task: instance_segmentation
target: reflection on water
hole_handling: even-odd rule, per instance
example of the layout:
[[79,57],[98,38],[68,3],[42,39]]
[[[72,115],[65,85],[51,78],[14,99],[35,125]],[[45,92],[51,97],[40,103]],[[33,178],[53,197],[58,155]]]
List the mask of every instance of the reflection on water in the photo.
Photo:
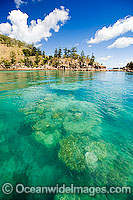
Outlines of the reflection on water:
[[[57,183],[61,185],[64,183],[69,186],[71,182],[76,186],[131,186],[132,182],[132,176],[131,172],[132,164],[132,134],[133,130],[132,125],[133,114],[132,109],[132,98],[133,78],[132,73],[114,72],[93,72],[49,71],[23,71],[5,72],[0,72],[0,156],[0,186],[4,183],[9,182],[15,186],[18,182],[30,186],[55,186]],[[0,193],[0,199],[31,199],[56,200],[60,199],[67,200],[87,200],[93,198],[88,195],[62,195],[42,195],[38,194],[20,195],[14,194],[6,196]],[[131,199],[131,195],[125,194],[114,195],[104,194],[98,194],[92,199],[111,199],[109,200],[120,199]]]

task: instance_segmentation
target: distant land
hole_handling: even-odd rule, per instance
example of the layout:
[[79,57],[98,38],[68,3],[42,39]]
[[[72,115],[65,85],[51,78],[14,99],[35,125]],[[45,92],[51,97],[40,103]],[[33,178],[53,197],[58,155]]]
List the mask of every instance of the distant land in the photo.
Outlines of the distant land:
[[3,35],[0,34],[0,70],[63,70],[84,71],[133,71],[133,62],[128,63],[125,67],[118,69],[120,68],[115,68],[108,70],[105,65],[104,67],[101,63],[96,62],[94,54],[86,56],[82,50],[81,55],[77,54],[77,49],[78,48],[74,47],[70,49],[64,48],[63,51],[60,47],[59,49],[56,48],[54,52],[54,56],[50,55],[49,56],[45,54],[45,51],[42,52],[39,48],[37,48],[32,44],[27,44],[18,40],[10,38],[10,37]]

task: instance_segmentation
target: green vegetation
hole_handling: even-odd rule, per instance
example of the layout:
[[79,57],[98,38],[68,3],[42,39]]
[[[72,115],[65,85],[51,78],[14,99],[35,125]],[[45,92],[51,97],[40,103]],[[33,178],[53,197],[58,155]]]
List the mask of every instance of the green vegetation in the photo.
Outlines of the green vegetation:
[[[76,47],[73,47],[69,50],[66,46],[63,50],[61,47],[55,49],[53,57],[52,55],[46,56],[46,55],[45,51],[41,51],[40,49],[35,47],[33,43],[30,45],[15,39],[13,39],[7,36],[1,35],[0,36],[0,44],[6,45],[8,47],[12,47],[12,49],[10,49],[9,53],[7,53],[8,49],[7,48],[5,52],[9,55],[2,55],[1,62],[5,67],[7,66],[11,66],[15,64],[20,63],[26,66],[27,67],[42,67],[43,65],[43,68],[52,67],[59,69],[61,69],[60,68],[65,70],[67,68],[72,69],[90,67],[92,66],[96,69],[96,66],[101,66],[100,64],[95,62],[95,57],[93,53],[91,57],[87,55],[87,57],[84,52],[82,50],[80,54],[77,53],[78,51]],[[1,48],[3,47],[2,52],[4,48],[3,45]],[[21,48],[20,49],[20,50],[17,49]]]
[[7,36],[3,35],[0,34],[0,44],[4,44],[8,46],[6,47],[11,47],[16,46],[20,47],[24,46],[27,47],[27,44],[23,42],[22,42],[19,40],[13,39]]
[[11,64],[11,62],[5,59],[2,59],[0,63],[1,64],[5,66],[5,68],[10,68]]
[[[25,57],[30,59],[33,58],[34,58],[33,61],[34,59],[33,65],[39,66],[40,65],[45,65],[47,64],[56,68],[59,66],[61,66],[63,63],[63,59],[70,59],[69,65],[71,66],[72,62],[72,60],[76,60],[77,63],[78,61],[80,65],[84,66],[85,61],[89,62],[88,63],[88,65],[93,65],[95,61],[95,57],[93,53],[91,58],[90,59],[87,55],[86,57],[83,51],[81,52],[81,56],[77,54],[77,49],[78,48],[74,47],[71,49],[66,49],[68,48],[63,49],[64,51],[64,55],[61,48],[57,49],[57,47],[54,52],[54,56],[50,55],[51,56],[46,56],[44,50],[42,53],[40,49],[33,46],[32,45],[32,49],[31,47],[28,49],[23,49],[23,53]],[[26,66],[27,66],[27,61],[26,64],[25,62]]]
[[132,61],[126,65],[126,68],[130,68],[128,69],[133,70],[133,62]]

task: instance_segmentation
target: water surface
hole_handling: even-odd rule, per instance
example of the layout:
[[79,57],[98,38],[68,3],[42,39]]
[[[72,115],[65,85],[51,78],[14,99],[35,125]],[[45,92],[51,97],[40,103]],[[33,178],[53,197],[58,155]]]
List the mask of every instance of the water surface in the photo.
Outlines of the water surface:
[[[104,186],[108,187],[115,186],[131,186],[132,182],[132,176],[131,172],[132,164],[133,102],[132,96],[133,94],[133,74],[122,72],[98,72],[44,71],[4,71],[0,73],[0,186],[7,182],[11,183],[14,186],[19,183],[29,186],[54,186],[58,183],[60,186],[64,183],[69,186],[72,183],[78,186]],[[13,194],[7,196],[0,193],[0,199],[21,199],[25,200],[29,199],[58,200],[87,200],[91,199],[112,200],[131,199],[131,195],[125,194],[116,194],[112,195],[108,194],[97,194],[94,198],[88,195],[56,195],[24,194],[18,195],[14,192]]]

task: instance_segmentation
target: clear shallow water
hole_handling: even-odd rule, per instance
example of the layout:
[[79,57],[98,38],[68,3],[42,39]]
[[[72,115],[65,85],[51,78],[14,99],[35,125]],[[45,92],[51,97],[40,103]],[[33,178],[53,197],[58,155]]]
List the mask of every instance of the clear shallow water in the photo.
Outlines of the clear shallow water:
[[[132,154],[133,112],[133,77],[132,73],[114,72],[79,72],[45,71],[21,71],[17,72],[0,72],[0,186],[4,183],[9,182],[15,186],[18,182],[28,186],[55,186],[57,183],[61,185],[64,183],[69,186],[71,182],[76,186],[131,186],[132,182],[132,176],[131,172],[132,166]],[[63,200],[81,200],[98,199],[102,200],[107,199],[112,200],[117,199],[131,199],[131,195],[122,194],[106,195],[97,195],[93,198],[88,195],[41,195],[37,194],[21,195],[12,194],[7,196],[0,193],[0,199],[24,199]]]

